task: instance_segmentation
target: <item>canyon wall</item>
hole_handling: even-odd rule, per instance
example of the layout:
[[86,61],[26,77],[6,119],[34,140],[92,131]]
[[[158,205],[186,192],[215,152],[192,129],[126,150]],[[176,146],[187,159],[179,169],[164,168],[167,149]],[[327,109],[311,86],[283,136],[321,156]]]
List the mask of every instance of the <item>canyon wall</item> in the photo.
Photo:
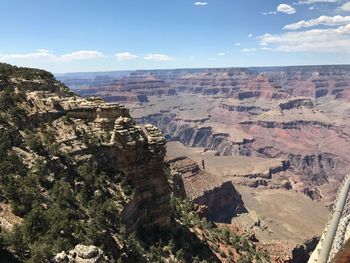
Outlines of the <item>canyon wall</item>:
[[[333,96],[338,99],[349,99],[349,91],[350,79],[349,77],[350,67],[346,65],[342,66],[315,66],[281,67],[243,68],[197,69],[161,70],[138,71],[128,72],[106,72],[98,75],[64,74],[58,75],[57,78],[76,90],[81,94],[88,95],[96,94],[103,97],[123,101],[129,97],[121,95],[124,94],[130,94],[146,96],[159,95],[175,95],[179,92],[186,92],[207,95],[218,95],[222,94],[232,96],[242,100],[243,99],[258,97],[271,98],[284,98],[290,96],[304,96],[312,98],[318,98],[329,95]],[[137,97],[129,98],[135,100]],[[146,98],[142,97],[140,101]]]

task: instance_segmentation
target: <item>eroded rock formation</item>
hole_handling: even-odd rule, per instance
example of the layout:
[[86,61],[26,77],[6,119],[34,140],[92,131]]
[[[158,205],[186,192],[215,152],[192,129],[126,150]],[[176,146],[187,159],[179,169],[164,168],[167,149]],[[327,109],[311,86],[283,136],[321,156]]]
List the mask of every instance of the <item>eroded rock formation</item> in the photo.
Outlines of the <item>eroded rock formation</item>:
[[207,125],[203,125],[175,119],[174,116],[164,114],[162,115],[155,115],[139,119],[137,120],[142,123],[147,122],[152,123],[159,127],[165,135],[172,140],[179,141],[184,144],[193,147],[203,147],[209,150],[215,150],[220,155],[238,155],[247,156],[251,155],[251,146],[255,139],[249,138],[250,137],[237,139],[231,137],[229,133],[214,130],[216,129]]
[[[100,142],[99,151],[107,156],[112,164],[116,166],[120,172],[124,174],[134,190],[133,198],[123,209],[122,215],[129,232],[136,230],[138,226],[150,224],[168,225],[170,221],[169,191],[163,169],[165,153],[165,138],[154,125],[137,126],[130,116],[128,109],[121,105],[106,103],[99,98],[90,98],[86,99],[75,96],[60,97],[55,93],[36,91],[27,93],[28,103],[32,105],[31,109],[32,113],[29,117],[37,125],[49,119],[54,120],[53,124],[64,133],[57,137],[61,148],[78,160],[88,162],[91,156],[85,154],[86,146],[79,141],[77,135],[86,133],[97,138]],[[73,125],[65,126],[60,119],[65,116],[73,121]],[[53,111],[47,110],[52,105]]]
[[179,196],[191,199],[195,205],[197,205],[199,214],[214,222],[225,223],[230,223],[233,217],[248,211],[246,210],[241,196],[230,181],[226,181],[218,176],[207,172],[199,168],[198,164],[191,160],[185,157],[179,157],[174,159],[168,160],[174,179],[174,184],[175,194]]
[[89,77],[71,74],[67,75],[58,76],[58,78],[74,88],[79,89],[81,94],[89,95],[98,94],[108,100],[121,101],[127,100],[132,101],[138,100],[142,102],[145,98],[132,97],[131,94],[146,96],[159,95],[175,95],[179,92],[187,92],[206,95],[216,95],[221,94],[226,95],[235,96],[239,99],[256,98],[260,97],[267,98],[285,98],[289,95],[298,96],[305,96],[311,98],[318,98],[329,95],[335,96],[338,99],[349,99],[349,85],[350,81],[348,75],[350,70],[348,66],[301,66],[299,67],[277,67],[255,68],[233,68],[211,69],[195,69],[123,72],[118,73],[112,72],[107,72],[102,76],[98,75]]

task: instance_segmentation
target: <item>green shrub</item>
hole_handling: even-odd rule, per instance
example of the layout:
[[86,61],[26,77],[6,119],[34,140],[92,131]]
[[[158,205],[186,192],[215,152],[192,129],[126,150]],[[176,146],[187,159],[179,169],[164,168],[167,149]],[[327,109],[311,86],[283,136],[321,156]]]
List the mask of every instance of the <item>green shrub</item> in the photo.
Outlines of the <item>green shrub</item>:
[[15,225],[13,229],[9,234],[7,238],[7,240],[13,250],[20,259],[24,259],[27,253],[29,248],[27,242],[25,241],[23,227],[19,225]]

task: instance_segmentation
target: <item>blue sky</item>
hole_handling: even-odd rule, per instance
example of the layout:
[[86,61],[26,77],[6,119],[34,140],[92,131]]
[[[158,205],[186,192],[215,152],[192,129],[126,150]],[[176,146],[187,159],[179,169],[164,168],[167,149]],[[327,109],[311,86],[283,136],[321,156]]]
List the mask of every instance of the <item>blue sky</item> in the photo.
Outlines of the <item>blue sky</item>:
[[312,64],[350,64],[350,0],[280,0],[205,0],[201,1],[181,0],[33,0],[1,0],[0,33],[0,61],[23,66],[37,67],[56,72],[98,71],[111,70],[169,68],[250,66],[299,65]]

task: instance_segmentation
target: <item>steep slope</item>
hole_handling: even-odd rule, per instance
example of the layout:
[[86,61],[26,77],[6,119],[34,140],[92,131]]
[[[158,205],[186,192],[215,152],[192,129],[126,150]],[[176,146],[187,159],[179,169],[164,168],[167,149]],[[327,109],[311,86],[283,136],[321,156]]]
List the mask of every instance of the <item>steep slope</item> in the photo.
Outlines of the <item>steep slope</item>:
[[231,252],[233,259],[248,262],[254,259],[267,262],[269,257],[245,238],[220,228],[197,215],[190,202],[173,196],[167,181],[172,179],[164,163],[165,149],[165,139],[154,125],[137,126],[126,108],[117,104],[108,104],[98,98],[81,98],[70,91],[61,83],[55,80],[52,74],[41,70],[14,67],[6,64],[0,64],[0,234],[0,262],[42,262],[51,259],[55,262],[68,261],[80,260],[112,262],[163,262],[169,260],[176,262],[197,262],[204,259],[213,262],[226,261],[228,244],[235,242]]
[[[155,127],[149,125],[143,130],[134,124],[127,109],[116,104],[108,105],[98,99],[88,100],[80,98],[71,93],[50,74],[42,71],[12,68],[4,64],[2,75],[1,110],[1,133],[3,162],[1,191],[6,201],[10,202],[14,214],[24,218],[23,227],[14,230],[23,232],[29,240],[31,251],[45,240],[57,239],[54,243],[47,242],[48,251],[67,248],[77,242],[81,242],[87,239],[96,244],[107,246],[107,238],[118,241],[118,234],[121,224],[125,225],[126,234],[135,231],[138,227],[156,224],[162,226],[169,225],[171,212],[169,202],[170,195],[162,165],[165,152],[165,142],[163,137]],[[58,213],[62,226],[55,225],[58,219],[51,213]],[[48,223],[50,234],[42,227]],[[76,236],[78,232],[85,232],[82,237]],[[36,226],[28,225],[27,219],[33,224],[41,224]]]

